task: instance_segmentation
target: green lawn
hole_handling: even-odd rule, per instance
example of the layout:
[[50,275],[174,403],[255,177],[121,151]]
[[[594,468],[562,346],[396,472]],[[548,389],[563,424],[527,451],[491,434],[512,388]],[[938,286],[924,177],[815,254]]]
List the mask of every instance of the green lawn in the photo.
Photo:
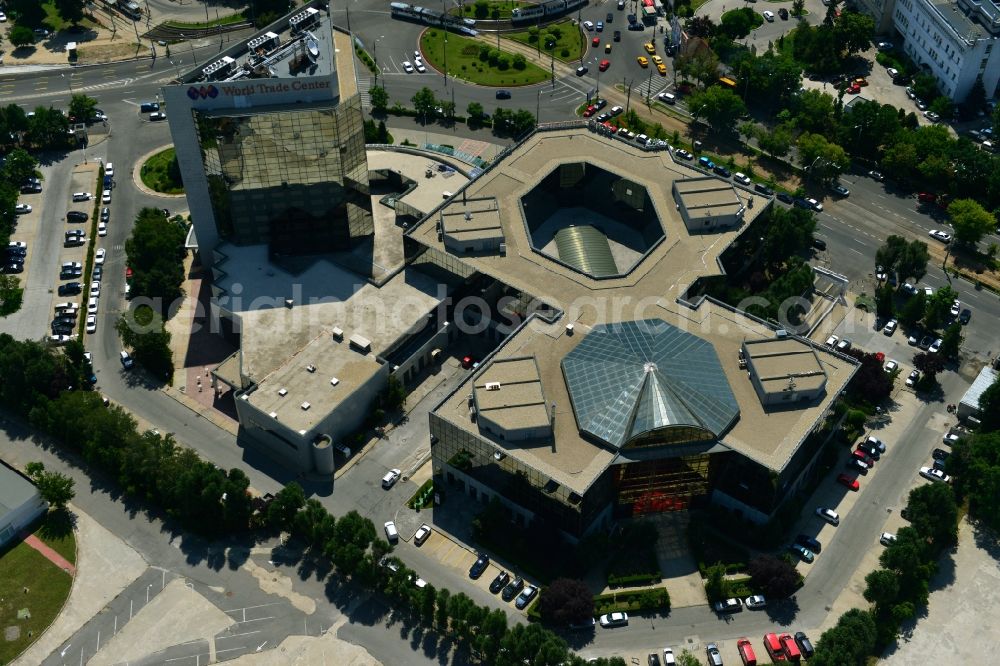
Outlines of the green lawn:
[[167,21],[165,23],[168,27],[180,29],[203,29],[210,28],[221,25],[223,26],[238,23],[246,22],[247,20],[241,12],[216,19],[213,19],[207,22],[197,22]]
[[[466,1],[463,8],[464,10],[463,16],[467,18],[482,19],[509,19],[513,9],[528,5],[529,3],[516,0],[481,0],[478,2]],[[454,7],[448,11],[454,15],[459,15],[461,11],[459,7]],[[478,12],[476,8],[482,8]]]
[[[432,29],[424,32],[421,37],[421,50],[429,64],[442,72],[447,59],[447,70],[449,74],[475,84],[495,87],[528,85],[541,82],[549,79],[550,73],[529,62],[520,71],[510,64],[505,70],[480,59],[480,52],[483,42]],[[514,59],[511,54],[501,51],[502,55],[509,63]],[[445,59],[445,47],[447,47],[447,56]]]
[[531,29],[520,32],[504,34],[504,37],[526,44],[537,49],[538,45],[538,33],[542,37],[541,54],[550,56],[554,55],[556,59],[567,62],[579,59],[585,48],[586,39],[580,29],[569,20],[565,20],[544,27],[539,31]]
[[143,182],[146,186],[158,192],[166,194],[180,194],[184,192],[183,184],[174,177],[171,173],[170,167],[175,158],[175,149],[171,147],[151,156],[141,168],[140,175]]
[[[69,594],[72,584],[72,578],[26,544],[19,542],[16,546],[0,554],[0,628],[16,627],[21,632],[15,641],[0,640],[0,663],[7,664],[38,638],[57,616]],[[18,613],[27,610],[27,617],[19,618]],[[65,548],[67,543],[49,544]],[[73,538],[70,531],[69,541],[71,546]]]
[[50,511],[34,534],[72,564],[76,565],[76,544],[73,529],[73,522],[72,515],[66,510]]

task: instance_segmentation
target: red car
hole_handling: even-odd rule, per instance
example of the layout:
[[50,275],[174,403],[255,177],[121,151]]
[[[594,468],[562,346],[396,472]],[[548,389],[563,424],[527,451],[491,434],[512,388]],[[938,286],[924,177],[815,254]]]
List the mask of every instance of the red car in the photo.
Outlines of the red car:
[[863,451],[859,450],[855,450],[851,455],[855,458],[866,464],[870,469],[873,465],[874,460],[868,454]]
[[462,357],[461,365],[463,369],[468,369],[472,368],[474,364],[474,360],[472,356],[466,356]]
[[837,482],[843,485],[849,489],[853,491],[859,491],[859,483],[857,479],[847,474],[841,473],[837,478]]
[[846,90],[847,93],[852,94],[859,94],[861,89],[859,85],[853,82]]
[[599,47],[600,45],[601,40],[599,36],[595,36],[592,40],[592,47]]
[[604,59],[606,60],[602,60],[599,64],[599,71],[605,71],[609,68],[610,64],[609,60]]
[[589,117],[593,115],[596,111],[597,110],[595,106],[593,105],[589,105],[586,110],[582,113],[583,117]]
[[931,193],[923,192],[918,193],[918,201],[925,203],[934,203],[937,199],[937,195]]

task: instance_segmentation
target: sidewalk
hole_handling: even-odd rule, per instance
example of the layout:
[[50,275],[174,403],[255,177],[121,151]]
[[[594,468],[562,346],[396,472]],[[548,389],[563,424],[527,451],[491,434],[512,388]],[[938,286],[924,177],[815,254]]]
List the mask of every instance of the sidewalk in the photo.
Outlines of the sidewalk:
[[46,544],[33,534],[32,534],[23,539],[24,543],[32,548],[41,554],[58,567],[75,577],[77,571],[75,566],[64,558],[57,552]]

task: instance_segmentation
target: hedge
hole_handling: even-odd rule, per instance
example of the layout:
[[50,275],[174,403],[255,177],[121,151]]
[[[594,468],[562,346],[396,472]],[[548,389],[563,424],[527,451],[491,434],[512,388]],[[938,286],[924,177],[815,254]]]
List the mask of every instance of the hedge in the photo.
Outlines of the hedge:
[[624,575],[620,575],[608,574],[607,581],[609,587],[643,586],[656,584],[662,581],[662,576],[660,572],[655,573]]
[[638,612],[655,611],[661,611],[666,613],[670,612],[670,600],[668,591],[664,588],[650,589],[615,593],[604,595],[598,595],[594,597],[594,608],[595,614],[599,615],[616,611]]

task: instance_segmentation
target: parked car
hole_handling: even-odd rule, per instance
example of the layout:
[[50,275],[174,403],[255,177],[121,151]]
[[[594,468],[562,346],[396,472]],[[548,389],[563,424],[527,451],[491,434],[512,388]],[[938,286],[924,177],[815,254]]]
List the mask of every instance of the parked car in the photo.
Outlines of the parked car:
[[479,578],[488,567],[490,562],[490,558],[488,554],[478,552],[476,560],[470,568],[469,573],[469,577],[474,580]]
[[728,178],[731,176],[731,172],[725,167],[721,165],[716,165],[713,169],[714,173],[724,178]]
[[754,186],[754,190],[759,193],[766,196],[774,196],[774,190],[767,186],[757,182]]
[[950,482],[950,477],[941,470],[926,466],[920,468],[919,473],[921,476],[932,481],[938,481],[947,483]]
[[891,375],[899,369],[899,365],[897,361],[891,359],[887,361],[883,368],[885,373]]
[[742,609],[742,601],[738,598],[729,598],[724,600],[718,601],[713,604],[713,608],[717,613],[726,614],[740,612]]
[[92,193],[84,192],[76,192],[72,194],[72,202],[78,202],[89,201],[93,197]]
[[685,160],[689,161],[693,160],[693,154],[688,151],[684,149],[678,149],[674,151],[675,156],[677,156]]
[[752,182],[750,178],[741,172],[737,172],[732,175],[733,180],[745,186],[749,186]]
[[852,348],[852,341],[846,338],[842,338],[836,345],[836,350],[838,351],[845,352]]
[[515,607],[520,610],[526,608],[536,596],[538,592],[538,587],[529,584],[518,596],[515,602]]
[[846,487],[850,490],[855,491],[859,491],[859,484],[858,479],[847,474],[842,473],[838,475],[837,482]]
[[501,596],[504,601],[511,601],[519,594],[524,587],[525,583],[522,577],[518,576],[514,580],[509,582],[503,589]]
[[802,654],[807,659],[814,657],[814,648],[808,636],[803,632],[795,632],[794,638]]
[[414,534],[414,541],[415,545],[419,546],[423,544],[427,539],[431,535],[432,531],[431,527],[426,524],[422,524]]
[[943,338],[937,338],[928,346],[928,352],[934,354],[938,353],[943,343]]
[[808,197],[803,200],[815,211],[818,212],[823,212],[823,207],[821,203],[817,200],[813,198],[808,198]]
[[628,626],[628,614],[624,612],[614,612],[599,616],[599,622],[601,626],[606,628],[624,626]]
[[884,175],[880,171],[874,170],[870,170],[867,175],[874,180],[878,182],[884,182]]
[[124,350],[120,352],[120,360],[124,368],[128,370],[132,368],[134,363],[132,357]]
[[805,534],[798,534],[795,539],[795,543],[801,545],[817,554],[821,552],[822,546],[818,540]]
[[868,450],[866,450],[860,446],[852,452],[852,456],[856,459],[861,461],[870,468],[874,466],[875,461]]
[[815,511],[816,515],[833,526],[838,526],[840,522],[839,514],[831,509],[823,507],[817,507]]
[[896,542],[897,538],[895,534],[884,532],[880,536],[879,543],[884,546],[888,546]]
[[102,195],[102,203],[110,203],[112,196],[112,192],[110,188],[103,190]]
[[95,251],[94,260],[95,265],[101,265],[104,263],[106,256],[106,248],[99,248]]
[[883,328],[883,333],[887,336],[892,336],[898,327],[898,321],[895,319],[890,319]]
[[15,204],[15,215],[21,215],[31,213],[33,209],[31,205],[25,204]]
[[936,229],[933,229],[928,232],[929,236],[943,243],[949,243],[952,238],[951,234],[950,234],[945,231]]
[[497,575],[491,583],[489,588],[491,593],[497,594],[507,585],[510,580],[509,572],[502,570]]
[[86,321],[86,333],[91,334],[96,333],[97,324],[96,315],[88,315]]
[[958,318],[959,322],[963,325],[967,325],[971,319],[971,314],[972,314],[970,309],[966,308],[961,311]]
[[850,190],[842,185],[838,183],[830,188],[833,193],[839,196],[844,197],[848,197],[850,194]]
[[744,603],[748,610],[756,610],[765,608],[767,604],[765,597],[762,595],[754,595],[746,597]]
[[388,521],[384,523],[384,530],[387,540],[390,544],[394,544],[398,542],[398,532],[396,527],[393,521]]
[[381,484],[383,489],[390,489],[397,481],[400,477],[401,471],[395,468],[390,470],[381,478]]
[[814,561],[815,557],[812,551],[799,544],[791,544],[788,549],[806,563],[811,563]]
[[86,212],[80,211],[69,211],[66,215],[67,222],[85,222],[89,220],[89,216]]
[[866,447],[873,448],[877,454],[873,454],[876,459],[879,459],[880,455],[886,453],[886,447],[883,441],[876,437],[870,435],[862,442]]
[[149,120],[154,122],[159,121],[166,120],[167,116],[165,112],[160,111],[154,112],[149,114]]

